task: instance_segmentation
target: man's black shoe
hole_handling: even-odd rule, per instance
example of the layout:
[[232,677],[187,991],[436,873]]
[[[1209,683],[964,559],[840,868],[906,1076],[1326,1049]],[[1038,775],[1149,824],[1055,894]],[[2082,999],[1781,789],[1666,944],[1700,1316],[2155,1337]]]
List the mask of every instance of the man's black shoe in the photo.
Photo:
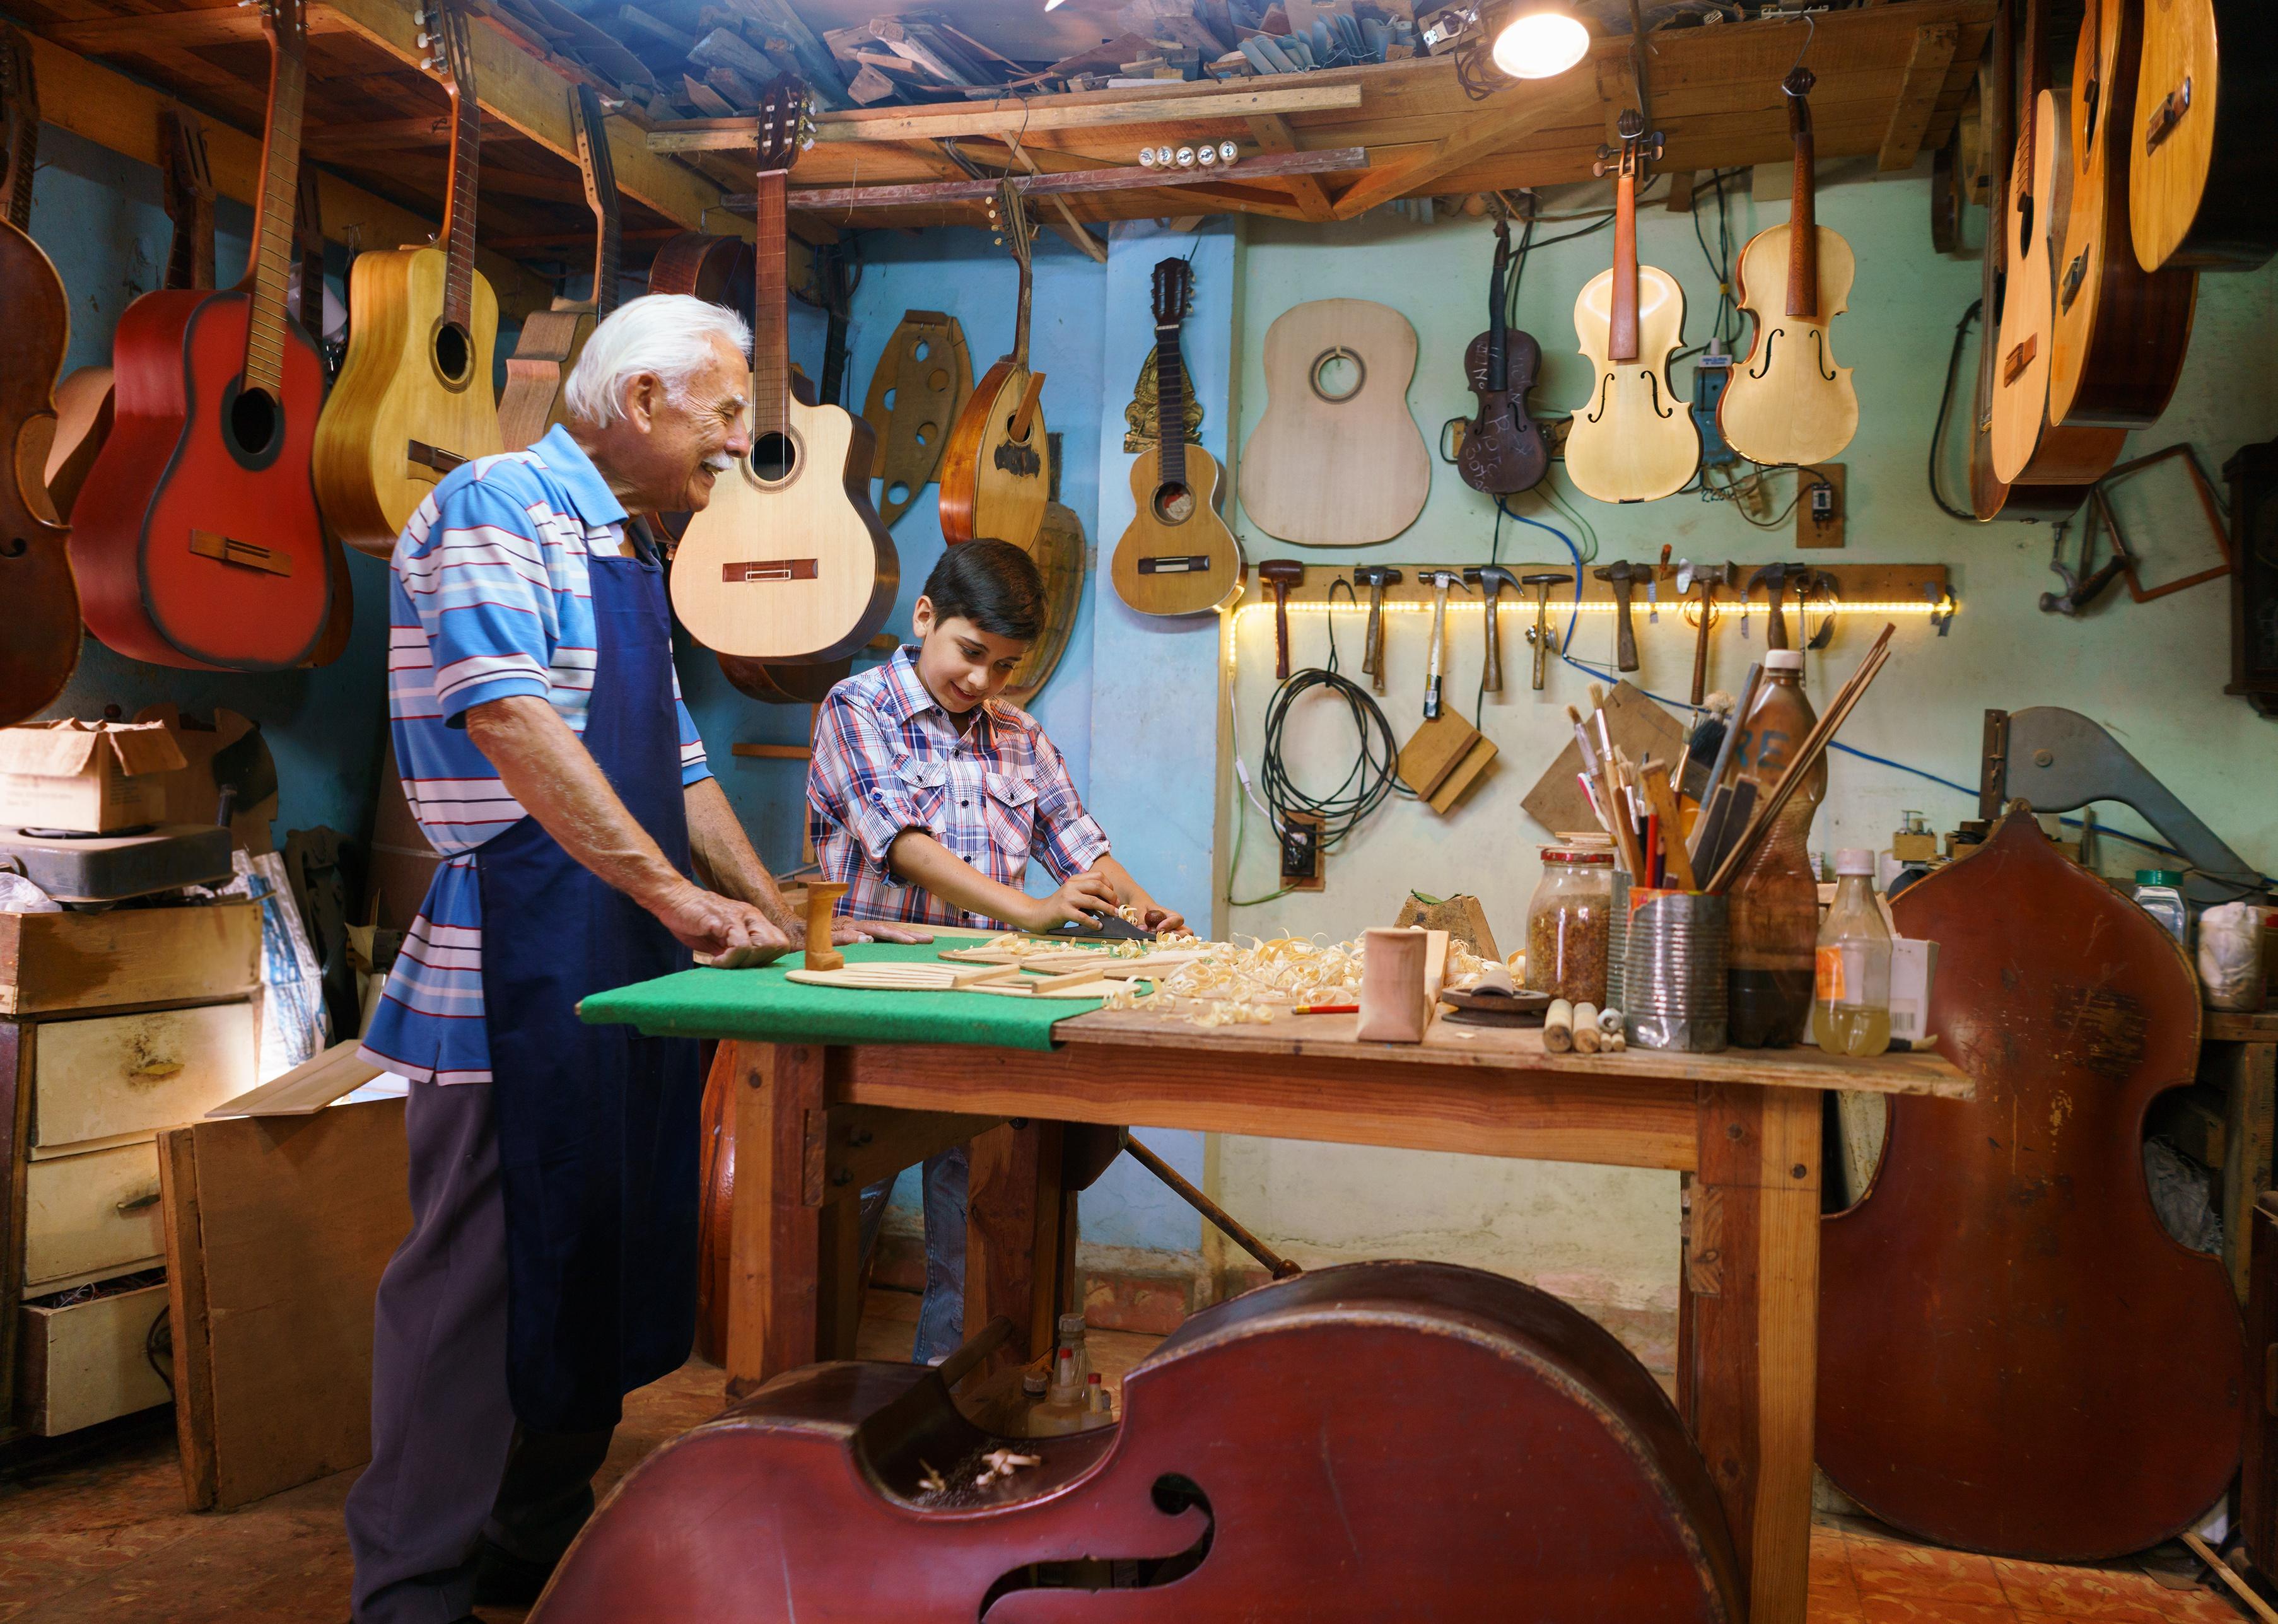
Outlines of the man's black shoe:
[[479,1606],[529,1606],[535,1603],[554,1570],[554,1563],[536,1562],[516,1554],[485,1538],[478,1546],[473,1603]]

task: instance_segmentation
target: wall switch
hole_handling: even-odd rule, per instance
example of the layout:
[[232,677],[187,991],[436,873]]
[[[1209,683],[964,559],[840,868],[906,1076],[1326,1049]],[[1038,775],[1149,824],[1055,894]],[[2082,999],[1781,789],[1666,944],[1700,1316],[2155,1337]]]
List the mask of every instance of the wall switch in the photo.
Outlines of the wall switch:
[[1284,889],[1317,890],[1325,888],[1319,818],[1311,814],[1297,812],[1287,816],[1281,837],[1280,879]]
[[1845,545],[1846,469],[1843,463],[1831,463],[1797,468],[1798,494],[1795,505],[1796,544],[1800,548],[1839,548]]

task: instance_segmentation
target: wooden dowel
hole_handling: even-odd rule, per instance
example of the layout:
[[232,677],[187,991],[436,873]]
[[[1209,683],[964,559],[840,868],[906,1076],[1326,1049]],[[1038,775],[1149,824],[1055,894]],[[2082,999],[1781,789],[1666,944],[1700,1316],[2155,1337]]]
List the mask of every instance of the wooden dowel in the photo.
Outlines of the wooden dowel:
[[1277,1280],[1302,1272],[1299,1266],[1276,1252],[1148,1147],[1125,1131],[1124,1148],[1148,1170],[1268,1269]]

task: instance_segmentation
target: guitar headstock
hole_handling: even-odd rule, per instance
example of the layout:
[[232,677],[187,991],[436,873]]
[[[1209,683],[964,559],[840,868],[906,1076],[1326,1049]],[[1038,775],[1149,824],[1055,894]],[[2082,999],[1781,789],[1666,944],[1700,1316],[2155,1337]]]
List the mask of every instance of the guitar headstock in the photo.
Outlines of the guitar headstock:
[[1181,326],[1188,311],[1192,287],[1191,266],[1184,257],[1173,257],[1158,261],[1152,271],[1152,310],[1158,330]]
[[211,204],[217,197],[217,188],[210,171],[208,149],[202,125],[195,114],[187,109],[169,106],[162,111],[161,126],[164,140],[164,168],[162,177],[170,218],[196,204]]
[[796,75],[784,73],[763,88],[757,116],[758,171],[763,173],[787,171],[796,163],[799,154],[814,143],[813,100],[806,84]]
[[307,34],[304,0],[255,0],[264,27],[279,50],[297,57],[304,50]]
[[[419,65],[430,72],[440,72],[457,98],[471,104],[474,99],[474,67],[464,14],[447,0],[432,0],[417,12],[417,42],[424,54]],[[264,4],[292,4],[297,12],[302,0],[261,0]]]

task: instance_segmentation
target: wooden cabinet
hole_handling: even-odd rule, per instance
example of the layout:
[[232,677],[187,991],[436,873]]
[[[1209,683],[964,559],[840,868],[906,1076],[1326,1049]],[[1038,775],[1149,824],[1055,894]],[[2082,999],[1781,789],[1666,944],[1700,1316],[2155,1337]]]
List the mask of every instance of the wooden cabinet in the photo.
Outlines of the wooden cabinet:
[[33,1027],[34,1102],[30,1148],[34,1161],[106,1143],[152,1138],[158,1130],[198,1119],[209,1109],[247,1091],[258,1080],[259,1020],[256,1005],[245,1000],[193,1007],[47,1022]]

